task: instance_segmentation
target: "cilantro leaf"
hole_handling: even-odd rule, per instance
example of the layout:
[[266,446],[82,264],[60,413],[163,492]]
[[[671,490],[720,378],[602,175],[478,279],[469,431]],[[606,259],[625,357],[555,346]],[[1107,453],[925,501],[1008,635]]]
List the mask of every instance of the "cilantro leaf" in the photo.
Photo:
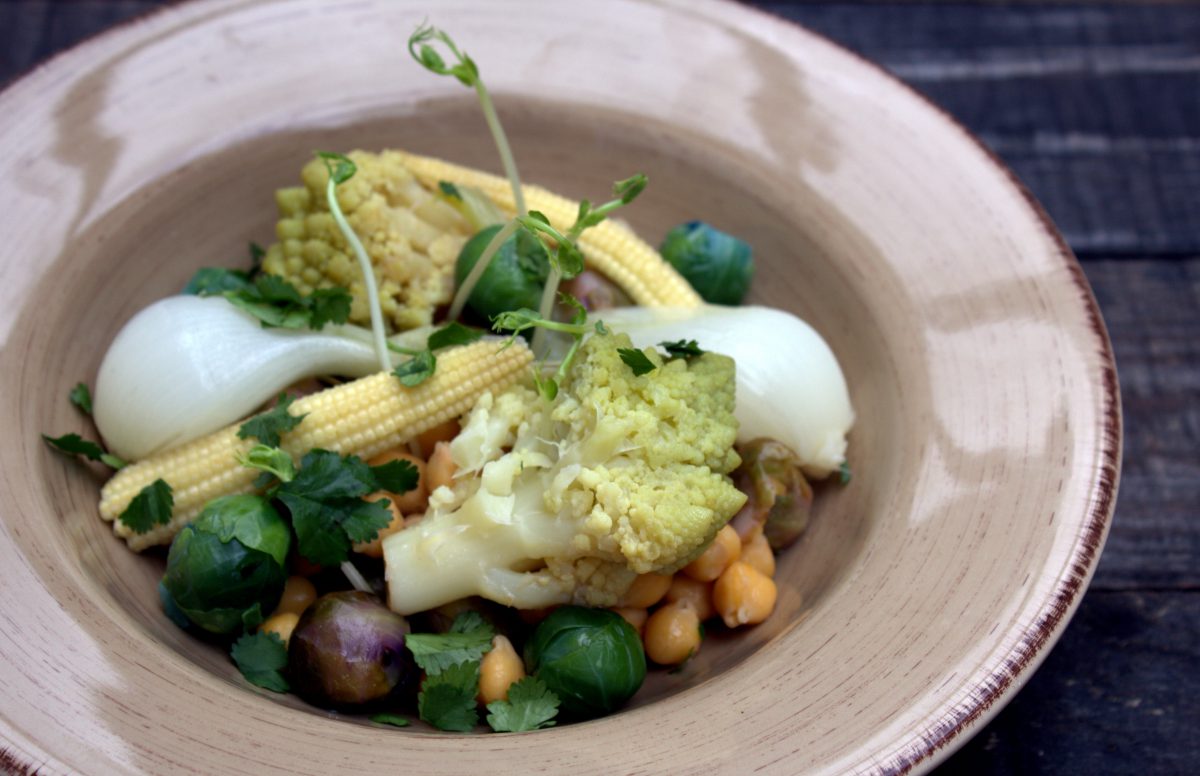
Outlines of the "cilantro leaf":
[[127,508],[119,515],[119,520],[137,533],[145,533],[157,525],[164,525],[170,522],[173,505],[173,495],[171,486],[160,477],[149,485],[145,486],[131,501]]
[[185,286],[182,293],[188,295],[209,296],[222,294],[226,292],[243,290],[251,286],[251,282],[249,273],[239,270],[211,267],[203,267],[196,272]]
[[371,473],[380,489],[397,494],[405,493],[416,488],[419,482],[420,473],[416,466],[409,461],[402,459],[396,459],[378,466],[370,467]]
[[421,719],[441,730],[465,732],[470,731],[479,721],[476,705],[480,668],[478,659],[452,664],[438,674],[427,676],[418,698],[418,711]]
[[635,348],[619,348],[618,352],[622,361],[632,369],[634,376],[640,376],[648,373],[656,368],[653,362],[648,358],[644,352]]
[[265,274],[256,277],[252,283],[248,279],[243,286],[221,292],[228,301],[259,319],[263,326],[295,329],[308,328],[320,330],[328,323],[344,323],[348,319],[351,301],[350,292],[343,288],[321,289],[308,296],[303,295],[287,281],[275,275]]
[[272,632],[245,633],[232,645],[231,656],[243,676],[254,685],[279,693],[287,692],[290,688],[282,673],[287,664],[287,652],[284,643],[278,635]]
[[848,461],[843,461],[839,468],[839,478],[840,484],[844,486],[850,484],[852,477],[852,473]]
[[70,455],[80,455],[90,460],[103,463],[114,469],[123,468],[126,464],[123,460],[107,452],[99,444],[84,439],[76,433],[70,433],[56,438],[42,434],[43,439],[55,450]]
[[451,346],[471,344],[481,338],[484,334],[483,330],[465,326],[457,322],[451,322],[430,334],[427,341],[427,347],[430,351],[434,351]]
[[475,612],[465,612],[457,618],[448,633],[440,634],[424,633],[407,635],[406,645],[413,655],[419,667],[431,676],[438,675],[453,666],[464,662],[477,661],[490,650],[495,633],[493,627]]
[[300,554],[305,558],[319,565],[336,565],[347,559],[351,543],[369,541],[391,522],[392,516],[386,499],[370,502],[364,501],[363,497],[381,488],[371,467],[356,456],[341,456],[334,452],[316,449],[306,454],[295,477],[280,484],[274,494],[290,511]]
[[689,358],[702,355],[705,351],[700,348],[696,340],[685,340],[681,339],[673,342],[664,341],[659,343],[668,353],[669,358],[673,359],[678,358]]
[[402,384],[408,387],[415,387],[430,377],[436,369],[436,358],[431,350],[427,349],[421,352],[409,360],[402,363],[393,370],[392,374],[396,376]]
[[497,732],[518,732],[534,730],[555,725],[554,717],[556,716],[560,702],[557,696],[536,676],[527,676],[509,686],[506,700],[494,701],[486,705],[488,710],[487,723]]
[[369,717],[369,721],[379,724],[389,725],[399,727],[405,727],[410,725],[410,721],[406,717],[391,713],[384,712],[374,714]]
[[277,447],[280,443],[280,435],[295,428],[307,415],[292,416],[287,411],[295,398],[282,393],[278,396],[276,406],[268,411],[252,418],[241,425],[237,433],[238,438],[244,439],[255,437],[268,447]]
[[69,400],[85,414],[90,415],[93,413],[92,399],[88,386],[84,383],[80,382],[69,392]]

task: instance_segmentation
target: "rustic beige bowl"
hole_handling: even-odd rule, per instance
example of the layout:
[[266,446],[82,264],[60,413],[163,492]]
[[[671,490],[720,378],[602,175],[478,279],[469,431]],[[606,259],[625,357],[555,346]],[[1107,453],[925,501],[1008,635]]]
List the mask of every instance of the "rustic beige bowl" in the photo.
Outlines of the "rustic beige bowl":
[[[1094,569],[1113,505],[1121,438],[1117,383],[1103,324],[1078,266],[1044,215],[998,162],[947,117],[868,63],[800,29],[732,4],[628,0],[601,3],[217,0],[182,4],[101,36],[41,67],[0,95],[0,216],[5,242],[0,289],[4,441],[0,449],[0,763],[18,771],[290,773],[393,772],[891,772],[929,769],[987,721],[1030,675],[1063,629]],[[824,488],[810,533],[781,560],[779,609],[769,623],[734,638],[713,639],[680,676],[657,675],[628,711],[594,722],[519,736],[464,736],[389,729],[341,719],[246,686],[221,651],[186,637],[160,613],[155,591],[162,558],[132,556],[95,514],[99,475],[48,451],[38,433],[94,432],[65,399],[75,381],[93,379],[106,343],[137,308],[177,290],[199,265],[241,263],[248,240],[271,240],[274,188],[292,183],[312,150],[399,147],[492,169],[498,165],[469,92],[416,68],[404,50],[406,35],[425,17],[448,29],[477,60],[492,87],[526,177],[573,196],[601,196],[611,181],[642,169],[653,184],[628,217],[651,242],[676,222],[698,217],[751,239],[760,262],[755,301],[795,310],[825,335],[845,367],[859,416],[852,438],[853,483]]]

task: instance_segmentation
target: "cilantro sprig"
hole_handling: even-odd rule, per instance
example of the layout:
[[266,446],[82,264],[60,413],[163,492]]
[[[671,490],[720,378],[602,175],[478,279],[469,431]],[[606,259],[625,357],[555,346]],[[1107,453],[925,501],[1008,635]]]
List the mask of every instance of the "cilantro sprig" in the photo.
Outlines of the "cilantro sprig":
[[560,703],[559,698],[537,676],[527,676],[509,686],[506,700],[494,701],[486,705],[488,710],[487,722],[495,732],[524,732],[554,726]]
[[635,376],[640,376],[648,373],[654,370],[656,366],[643,351],[635,348],[619,348],[618,353],[622,361],[629,366]]
[[406,637],[406,645],[412,654],[418,666],[429,675],[436,675],[459,663],[477,661],[490,650],[495,633],[494,628],[477,613],[468,611],[461,614],[456,618],[447,633],[414,633]]
[[92,399],[89,387],[85,383],[81,382],[75,385],[69,393],[69,398],[70,402],[87,415],[92,415],[93,411]]
[[373,468],[356,456],[315,449],[304,456],[298,469],[285,462],[286,452],[263,445],[256,445],[240,460],[244,465],[259,469],[280,480],[277,485],[268,489],[266,495],[282,502],[290,512],[300,554],[309,561],[323,566],[340,564],[347,560],[352,543],[369,542],[392,521],[388,498],[367,502],[364,497],[378,490],[400,493],[415,487],[418,473],[411,463],[399,459]]
[[421,719],[441,730],[463,732],[471,731],[479,720],[476,701],[480,672],[480,662],[476,660],[456,663],[436,674],[427,676],[418,697],[418,711]]
[[120,469],[127,465],[125,461],[106,451],[99,444],[83,438],[77,433],[69,433],[58,437],[52,437],[42,434],[44,441],[57,451],[69,455],[78,456],[107,465],[114,469]]
[[172,487],[164,480],[159,478],[142,489],[130,502],[118,519],[136,533],[140,534],[148,532],[156,526],[169,524],[174,504]]
[[285,644],[275,632],[261,632],[243,634],[231,647],[231,656],[243,676],[254,685],[279,693],[289,692],[290,687],[282,673],[287,665],[287,653]]
[[238,429],[237,436],[242,439],[257,438],[262,444],[276,448],[281,442],[281,434],[293,430],[307,415],[292,415],[287,411],[295,398],[282,392],[277,398],[276,405],[268,411],[258,415],[243,423]]

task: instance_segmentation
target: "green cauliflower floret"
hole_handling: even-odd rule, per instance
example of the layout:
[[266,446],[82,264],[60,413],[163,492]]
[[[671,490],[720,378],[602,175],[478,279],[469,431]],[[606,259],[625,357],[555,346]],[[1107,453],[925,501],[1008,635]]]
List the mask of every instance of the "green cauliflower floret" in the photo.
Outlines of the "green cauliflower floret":
[[645,351],[657,368],[639,377],[621,360],[618,349],[632,347],[627,335],[594,335],[581,347],[580,360],[552,403],[524,385],[497,396],[485,395],[474,408],[450,449],[458,469],[455,486],[434,491],[426,517],[418,524],[387,538],[383,546],[391,608],[406,615],[474,595],[521,608],[539,608],[556,604],[614,605],[639,573],[674,571],[698,555],[746,500],[727,475],[740,463],[733,447],[737,432],[734,408],[735,367],[732,359],[716,354],[666,361],[652,348]]

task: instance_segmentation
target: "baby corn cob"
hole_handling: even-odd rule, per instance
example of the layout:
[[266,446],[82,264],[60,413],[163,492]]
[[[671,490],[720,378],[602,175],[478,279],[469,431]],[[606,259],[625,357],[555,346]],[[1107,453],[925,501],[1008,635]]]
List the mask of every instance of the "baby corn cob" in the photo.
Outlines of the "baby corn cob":
[[[494,339],[440,352],[435,374],[414,388],[404,387],[392,373],[379,373],[297,399],[291,406],[291,415],[308,415],[294,430],[283,435],[281,446],[297,460],[311,449],[320,448],[367,458],[396,446],[426,430],[465,413],[486,390],[501,391],[526,372],[533,356],[521,339],[502,351]],[[237,459],[255,444],[256,440],[237,437],[238,424],[119,470],[103,487],[99,509],[103,518],[114,522],[114,530],[135,551],[170,542],[177,531],[199,514],[204,504],[217,496],[251,491],[259,471],[240,465]],[[171,521],[139,535],[117,519],[142,488],[161,478],[173,487],[174,509]]]
[[[701,305],[701,298],[681,276],[649,245],[620,223],[608,219],[583,233],[578,242],[590,266],[598,270],[623,289],[636,304],[644,306],[670,306],[691,307]],[[426,187],[435,188],[442,181],[479,189],[510,215],[515,212],[512,190],[507,179],[432,158],[401,152],[396,152],[413,175]],[[524,185],[523,189],[528,208],[543,212],[557,229],[565,232],[575,220],[579,204],[536,186]]]

